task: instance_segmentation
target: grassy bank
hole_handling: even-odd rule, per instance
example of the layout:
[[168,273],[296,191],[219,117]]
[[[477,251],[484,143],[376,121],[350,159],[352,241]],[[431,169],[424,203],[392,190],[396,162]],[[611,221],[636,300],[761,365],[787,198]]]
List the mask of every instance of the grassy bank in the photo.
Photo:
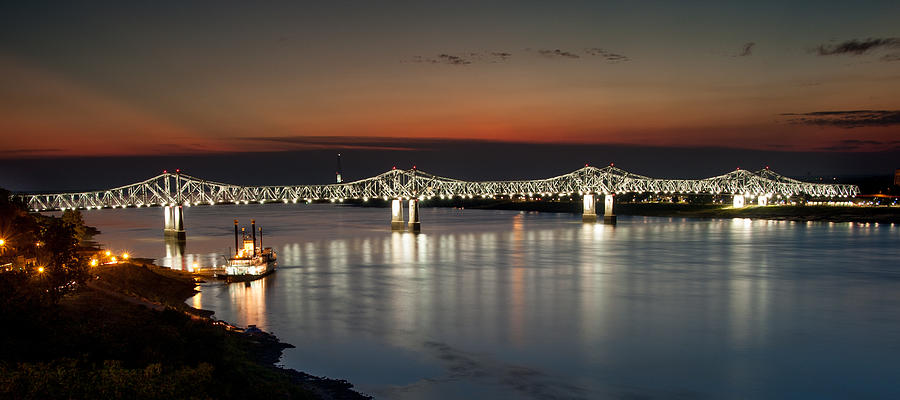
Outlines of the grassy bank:
[[204,399],[237,398],[348,399],[365,398],[352,390],[347,382],[313,377],[299,372],[274,367],[283,349],[290,346],[265,333],[247,333],[205,317],[209,314],[187,306],[184,301],[195,293],[194,278],[189,274],[140,263],[93,267],[91,278],[76,291],[62,299],[57,305],[36,310],[5,327],[0,354],[0,398],[42,399],[51,398],[100,398],[155,399],[190,398]]

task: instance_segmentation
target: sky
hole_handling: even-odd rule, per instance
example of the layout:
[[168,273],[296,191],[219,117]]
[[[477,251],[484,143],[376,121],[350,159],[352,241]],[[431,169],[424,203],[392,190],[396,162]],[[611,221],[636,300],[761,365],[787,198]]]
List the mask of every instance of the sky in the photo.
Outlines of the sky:
[[[804,154],[810,165],[784,165],[792,174],[827,173],[844,168],[882,173],[900,164],[900,2],[773,1],[737,2],[543,2],[265,2],[29,2],[0,4],[0,167],[0,186],[21,187],[22,174],[12,183],[9,171],[41,169],[48,176],[66,164],[55,160],[143,157],[152,167],[200,158],[253,153],[287,153],[356,151],[377,173],[386,154],[405,164],[413,157],[428,162],[422,151],[464,154],[488,144],[502,150],[496,156],[511,161],[561,149],[607,149],[586,161],[602,164],[618,157],[615,149],[677,150],[684,154],[770,154],[750,159],[790,159],[785,154]],[[666,171],[665,163],[646,162],[637,168]],[[581,159],[548,170],[575,169]],[[743,160],[715,167],[727,171]],[[333,175],[333,161],[322,169]],[[453,173],[451,165],[435,165]]]

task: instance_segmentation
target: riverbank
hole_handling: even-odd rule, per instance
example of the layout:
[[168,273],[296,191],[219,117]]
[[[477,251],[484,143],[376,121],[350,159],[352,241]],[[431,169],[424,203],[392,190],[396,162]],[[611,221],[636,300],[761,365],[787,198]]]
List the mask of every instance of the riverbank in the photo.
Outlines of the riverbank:
[[789,205],[769,206],[749,206],[741,208],[701,205],[656,203],[652,204],[627,203],[616,205],[616,214],[627,215],[669,217],[710,218],[742,218],[795,221],[802,222],[808,221],[831,222],[888,223],[900,223],[900,207],[828,206],[793,206]]
[[[801,221],[879,223],[900,223],[900,207],[840,206],[807,205],[803,206],[784,205],[766,206],[749,206],[740,208],[718,205],[674,203],[630,203],[624,202],[615,204],[615,215],[622,215],[689,218],[742,218],[776,220]],[[450,200],[432,200],[427,201],[423,206],[530,211],[568,213],[581,214],[581,201],[567,200],[531,201],[482,199]],[[602,213],[602,208],[598,208],[598,213]]]
[[160,267],[136,260],[126,263],[93,267],[90,279],[75,292],[62,299],[56,307],[35,318],[28,327],[7,327],[7,329],[28,329],[4,345],[23,345],[18,364],[0,363],[0,397],[7,395],[18,398],[270,398],[323,399],[362,399],[369,398],[351,390],[352,385],[345,381],[317,377],[276,366],[283,349],[294,346],[281,342],[274,335],[254,329],[242,329],[211,318],[212,312],[191,308],[184,301],[195,294],[195,277],[188,273]]

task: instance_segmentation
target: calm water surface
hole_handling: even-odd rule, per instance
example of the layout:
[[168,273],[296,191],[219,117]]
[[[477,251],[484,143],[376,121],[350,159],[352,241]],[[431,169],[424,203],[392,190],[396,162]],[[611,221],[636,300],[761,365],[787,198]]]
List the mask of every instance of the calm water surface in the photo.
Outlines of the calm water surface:
[[209,283],[187,304],[215,311],[216,317],[239,325],[255,324],[297,347],[284,351],[283,365],[314,374],[347,379],[363,392],[387,399],[519,398],[532,399],[658,398],[900,398],[900,227],[892,225],[620,217],[618,227],[580,223],[580,215],[422,208],[423,234],[390,233],[388,209],[311,205],[193,207],[185,210],[188,238],[185,250],[163,241],[161,209],[104,210],[84,212],[85,219],[105,232],[98,238],[113,249],[123,249],[177,268],[220,265],[232,242],[232,218],[248,223],[252,216],[265,231],[265,244],[279,252],[279,271],[250,285]]

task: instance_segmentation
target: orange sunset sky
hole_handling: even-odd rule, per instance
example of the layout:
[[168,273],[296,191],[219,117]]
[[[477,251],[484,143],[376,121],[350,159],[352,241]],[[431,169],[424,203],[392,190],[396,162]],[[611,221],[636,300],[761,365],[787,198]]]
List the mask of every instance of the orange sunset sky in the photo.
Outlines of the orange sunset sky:
[[473,139],[516,142],[622,144],[687,147],[712,146],[781,151],[885,151],[900,148],[900,32],[897,27],[900,4],[892,2],[854,4],[827,2],[757,2],[750,5],[711,3],[620,5],[542,2],[425,4],[341,2],[331,5],[290,4],[259,6],[240,3],[124,5],[118,2],[81,4],[9,4],[2,6],[0,45],[0,158],[204,153],[297,150],[309,147],[309,143],[262,140],[266,138],[325,137],[331,143],[345,137]]

